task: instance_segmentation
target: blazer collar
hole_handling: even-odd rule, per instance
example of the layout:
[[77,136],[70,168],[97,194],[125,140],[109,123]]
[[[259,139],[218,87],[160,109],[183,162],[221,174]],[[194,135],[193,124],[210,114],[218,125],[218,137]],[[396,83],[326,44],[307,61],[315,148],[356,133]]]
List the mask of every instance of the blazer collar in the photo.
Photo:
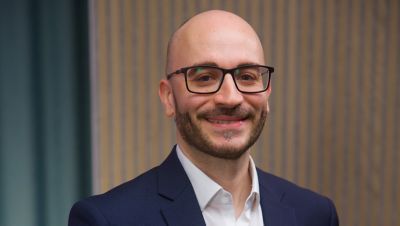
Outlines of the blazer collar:
[[170,205],[165,206],[161,211],[164,218],[168,225],[181,226],[193,225],[206,226],[204,219],[192,186],[178,158],[174,147],[171,153],[163,163],[159,167],[157,171],[158,177],[158,187],[159,195],[171,201]]
[[[203,216],[192,186],[178,158],[174,147],[171,153],[163,163],[159,167],[157,171],[158,181],[158,187],[159,195],[171,201],[171,203],[163,208],[162,208],[161,212],[168,225],[185,226],[189,225],[206,226]],[[258,169],[257,171],[260,187],[260,199],[263,216],[264,225],[271,226],[297,226],[293,209],[282,204],[282,200],[284,199],[284,192],[272,188],[276,185],[270,179],[270,175],[263,172]]]
[[297,226],[294,210],[290,207],[285,206],[282,202],[284,198],[285,194],[284,192],[278,189],[273,189],[273,187],[277,185],[270,179],[270,175],[261,171],[261,170],[257,169],[260,187],[260,199],[263,216],[264,225],[271,226]]

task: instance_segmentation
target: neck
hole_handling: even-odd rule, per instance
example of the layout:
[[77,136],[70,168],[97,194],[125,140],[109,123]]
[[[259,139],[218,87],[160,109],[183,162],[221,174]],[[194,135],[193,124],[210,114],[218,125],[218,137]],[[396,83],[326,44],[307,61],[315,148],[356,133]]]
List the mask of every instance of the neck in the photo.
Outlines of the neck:
[[250,170],[250,154],[247,152],[237,159],[225,159],[214,157],[188,146],[179,144],[183,152],[188,159],[209,177],[221,186],[225,190],[231,193],[235,209],[235,214],[238,218],[244,207],[247,198],[251,191],[251,184],[252,182]]

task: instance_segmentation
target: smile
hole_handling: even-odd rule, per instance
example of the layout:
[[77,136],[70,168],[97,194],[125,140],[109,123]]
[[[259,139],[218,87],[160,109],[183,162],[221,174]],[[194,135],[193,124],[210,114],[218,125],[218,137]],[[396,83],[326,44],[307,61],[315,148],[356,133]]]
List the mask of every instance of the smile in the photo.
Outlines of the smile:
[[207,120],[212,123],[223,124],[229,124],[239,122],[237,121],[230,121],[216,120]]
[[230,116],[217,116],[219,117],[214,117],[206,118],[207,121],[212,124],[221,127],[227,126],[232,127],[238,127],[242,125],[247,118],[243,118]]

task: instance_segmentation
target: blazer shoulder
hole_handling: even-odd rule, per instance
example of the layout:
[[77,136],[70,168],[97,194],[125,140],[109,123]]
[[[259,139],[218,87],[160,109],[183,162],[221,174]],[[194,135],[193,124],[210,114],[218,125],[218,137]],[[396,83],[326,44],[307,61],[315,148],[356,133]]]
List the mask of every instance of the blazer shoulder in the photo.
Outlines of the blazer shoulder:
[[[69,225],[124,225],[130,219],[134,219],[138,222],[143,221],[150,221],[147,219],[149,215],[156,216],[160,205],[162,205],[163,200],[159,198],[157,191],[157,178],[156,174],[157,166],[141,175],[110,190],[105,193],[88,197],[74,204],[70,212],[69,221]],[[85,222],[81,224],[78,222]]]
[[326,197],[311,190],[300,186],[290,181],[285,179],[263,171],[259,169],[258,170],[259,182],[261,186],[272,192],[278,196],[282,199],[287,198],[288,195],[292,198],[317,199],[325,199]]
[[[295,211],[297,219],[301,222],[309,222],[308,225],[314,225],[310,222],[318,222],[316,225],[321,225],[338,226],[338,218],[335,206],[332,200],[325,196],[306,188],[297,185],[287,180],[258,169],[258,173],[260,186],[264,189],[268,190],[268,194],[274,194],[282,204],[291,208]],[[322,225],[321,222],[325,222]]]

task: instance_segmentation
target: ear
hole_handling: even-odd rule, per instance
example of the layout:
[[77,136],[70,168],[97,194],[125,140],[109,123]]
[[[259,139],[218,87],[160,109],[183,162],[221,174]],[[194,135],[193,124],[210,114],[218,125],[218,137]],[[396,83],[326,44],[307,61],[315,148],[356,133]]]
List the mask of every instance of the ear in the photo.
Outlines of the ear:
[[272,90],[272,83],[271,80],[267,90],[266,91],[268,96],[271,94]]
[[271,83],[266,91],[267,97],[267,104],[266,109],[267,107],[267,112],[271,111],[270,110],[269,103],[269,98],[272,91],[272,86]]
[[169,117],[174,117],[175,115],[175,103],[171,85],[167,80],[163,79],[160,82],[159,86],[159,90],[158,93],[161,101],[164,106],[165,110],[165,114]]

